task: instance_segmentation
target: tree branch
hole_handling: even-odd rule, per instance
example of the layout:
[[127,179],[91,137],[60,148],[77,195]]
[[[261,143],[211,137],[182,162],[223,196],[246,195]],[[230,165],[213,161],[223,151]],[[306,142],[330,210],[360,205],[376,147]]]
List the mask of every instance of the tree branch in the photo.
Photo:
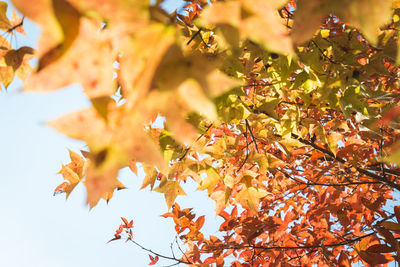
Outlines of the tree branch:
[[339,183],[323,183],[305,182],[300,180],[294,177],[293,177],[284,171],[280,169],[278,169],[285,177],[290,179],[298,183],[303,184],[309,186],[330,186],[337,187],[354,185],[371,184],[381,184],[381,182],[372,182],[368,181],[362,182],[357,182]]
[[23,16],[21,22],[15,25],[8,29],[7,30],[8,33],[12,33],[13,31],[19,27],[23,26],[25,16]]
[[152,250],[145,247],[133,240],[132,238],[127,239],[137,246],[146,251],[161,258],[176,261],[178,265],[179,263],[188,264],[193,264],[193,263],[189,261],[185,261],[180,259],[178,259],[174,257],[166,256],[156,252],[152,251]]
[[[201,135],[196,139],[194,143],[195,143],[203,137],[213,125],[215,123],[211,123]],[[187,154],[191,147],[190,146],[186,149],[185,150],[183,154],[178,160],[180,161],[184,160],[183,159]]]
[[316,249],[324,247],[335,247],[352,244],[365,238],[375,234],[375,232],[371,232],[371,233],[351,239],[347,239],[344,241],[337,243],[326,244],[316,245],[291,246],[273,246],[267,247],[263,246],[245,245],[239,245],[229,244],[223,249],[238,249],[249,248],[265,250],[287,250],[308,249]]
[[245,152],[246,154],[245,158],[243,162],[239,168],[237,172],[239,172],[246,162],[248,158],[249,154],[249,144],[247,138],[247,134],[248,128],[246,123],[246,133],[244,134],[245,136],[246,144],[246,148]]
[[[321,147],[314,143],[304,139],[293,133],[292,132],[292,137],[296,139],[302,143],[310,146],[319,151],[323,153],[327,156],[331,158],[340,163],[345,164],[347,161],[344,159],[336,156],[330,151]],[[384,177],[378,175],[372,172],[359,167],[355,167],[358,172],[375,180],[390,186],[391,187],[400,191],[400,185],[395,183]]]
[[250,135],[251,136],[255,146],[257,153],[259,153],[259,150],[256,142],[256,138],[254,136],[248,121],[249,120],[245,119],[246,126],[249,131]]

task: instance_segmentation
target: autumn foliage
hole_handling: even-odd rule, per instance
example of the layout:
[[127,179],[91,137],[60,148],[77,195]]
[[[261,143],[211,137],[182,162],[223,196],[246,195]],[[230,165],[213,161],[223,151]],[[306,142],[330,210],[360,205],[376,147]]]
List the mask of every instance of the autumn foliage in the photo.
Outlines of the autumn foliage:
[[[124,218],[111,241],[124,238],[149,252],[149,265],[155,265],[160,258],[176,263],[198,266],[350,266],[355,263],[383,265],[400,260],[400,206],[395,202],[400,190],[400,116],[399,51],[400,1],[330,0],[229,0],[225,1],[187,0],[183,9],[168,14],[162,7],[164,1],[114,0],[12,0],[13,4],[22,14],[42,26],[42,34],[36,51],[26,46],[14,50],[5,37],[1,38],[1,81],[6,89],[16,75],[23,80],[25,91],[50,91],[79,82],[93,106],[63,116],[47,124],[59,132],[87,143],[88,151],[69,151],[71,162],[62,166],[60,173],[65,180],[54,192],[69,195],[79,182],[87,188],[87,203],[92,209],[102,198],[109,202],[115,190],[126,188],[118,179],[118,171],[128,165],[133,172],[142,164],[146,174],[141,188],[164,194],[168,211],[161,216],[174,221],[177,236],[184,244],[180,255],[161,255],[135,241],[133,222]],[[224,219],[215,236],[202,233],[205,216],[195,214],[191,208],[181,208],[176,201],[178,196],[186,195],[184,183],[194,183],[215,201],[215,213]],[[7,3],[0,2],[0,29],[7,33],[22,32],[24,18],[6,16]],[[155,128],[152,124],[158,116],[166,118],[162,128]],[[33,56],[39,59],[34,68],[29,62]]]

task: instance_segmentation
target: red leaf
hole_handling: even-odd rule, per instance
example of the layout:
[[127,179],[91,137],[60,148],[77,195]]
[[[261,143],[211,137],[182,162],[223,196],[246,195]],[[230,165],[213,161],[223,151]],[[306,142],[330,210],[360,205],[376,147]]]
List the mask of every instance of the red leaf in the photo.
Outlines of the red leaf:
[[344,267],[349,267],[351,266],[349,258],[348,252],[344,251],[342,251],[340,255],[338,260],[339,266]]
[[381,119],[378,121],[377,125],[380,127],[382,127],[388,124],[392,121],[397,117],[400,116],[400,107],[398,106],[396,106],[383,115]]
[[400,223],[400,206],[395,206],[394,208],[394,212],[398,223]]
[[159,216],[161,216],[165,218],[171,217],[175,217],[175,215],[173,213],[169,212],[166,213]]
[[201,229],[204,224],[205,220],[204,214],[203,216],[201,216],[197,219],[195,223],[196,225],[197,230]]
[[132,219],[129,223],[126,218],[122,217],[121,218],[124,223],[126,228],[132,228],[133,226],[133,221]]
[[365,251],[358,251],[359,256],[366,262],[374,266],[380,264],[385,264],[390,262],[394,260],[394,256],[390,254],[386,254],[372,253]]
[[121,224],[120,226],[116,231],[117,235],[118,234],[122,233],[124,226]]
[[70,185],[69,184],[68,182],[63,182],[63,183],[56,187],[56,189],[54,191],[53,196],[57,195],[58,194],[66,192],[66,188]]
[[128,225],[128,222],[126,218],[122,217],[121,216],[122,221],[126,224],[124,225]]
[[157,263],[159,259],[159,256],[156,256],[154,257],[149,254],[150,262],[148,265],[153,265]]
[[119,234],[116,234],[114,235],[115,237],[107,242],[108,243],[122,238],[121,237]]
[[379,253],[387,253],[395,251],[395,249],[388,246],[384,244],[375,244],[367,248],[366,252]]

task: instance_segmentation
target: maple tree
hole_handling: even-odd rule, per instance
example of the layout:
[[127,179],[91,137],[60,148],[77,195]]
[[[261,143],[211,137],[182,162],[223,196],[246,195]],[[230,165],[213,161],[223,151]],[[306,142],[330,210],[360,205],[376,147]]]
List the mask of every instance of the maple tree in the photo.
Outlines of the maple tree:
[[[400,205],[389,206],[400,189],[400,129],[399,49],[400,3],[394,0],[366,1],[293,0],[289,1],[270,0],[188,1],[182,12],[167,13],[162,7],[164,1],[114,0],[12,0],[13,4],[22,14],[42,26],[42,35],[36,50],[26,47],[13,49],[6,38],[2,38],[0,79],[6,89],[16,75],[24,80],[24,91],[51,91],[73,83],[80,83],[92,104],[89,108],[65,115],[47,124],[63,134],[87,142],[88,151],[70,152],[71,163],[62,166],[60,173],[65,180],[54,192],[69,195],[79,182],[87,188],[87,203],[92,209],[101,198],[110,201],[115,190],[126,188],[118,179],[118,171],[127,165],[135,173],[140,162],[145,171],[142,187],[164,194],[168,210],[162,217],[173,219],[177,236],[186,245],[179,256],[158,254],[136,242],[132,221],[124,220],[111,241],[124,238],[149,252],[150,265],[155,265],[160,258],[189,265],[274,266],[350,265],[360,261],[374,266],[400,260]],[[195,215],[191,208],[181,208],[176,200],[184,191],[186,182],[195,183],[215,201],[215,212],[224,219],[216,236],[202,233],[205,217]],[[6,16],[7,3],[0,2],[0,29],[7,33],[22,32],[23,20],[16,15],[10,20]],[[157,116],[166,117],[163,128],[151,127]],[[38,58],[38,66],[32,67],[28,61],[34,56]],[[121,99],[114,100],[118,92]]]

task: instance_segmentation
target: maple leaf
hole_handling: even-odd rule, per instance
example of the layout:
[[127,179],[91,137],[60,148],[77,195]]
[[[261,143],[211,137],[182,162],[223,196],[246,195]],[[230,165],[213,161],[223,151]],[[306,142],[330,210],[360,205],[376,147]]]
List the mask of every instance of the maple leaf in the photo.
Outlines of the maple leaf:
[[[68,166],[65,165],[64,164],[59,172],[59,174],[62,174],[63,178],[69,182],[67,184],[63,183],[65,186],[65,188],[63,188],[63,192],[65,192],[67,198],[72,191],[81,180],[81,177],[73,170]],[[58,186],[56,189],[57,190]]]
[[217,115],[215,106],[211,100],[207,98],[202,89],[199,83],[192,79],[188,79],[179,86],[177,90],[183,101],[187,104],[188,108],[201,114],[205,115],[205,117],[212,121],[217,120]]
[[212,24],[216,25],[217,24],[228,24],[237,27],[240,25],[241,14],[241,2],[236,0],[236,1],[217,2],[212,5],[205,8],[199,21],[203,24],[208,24],[208,25]]
[[133,226],[133,221],[132,219],[129,223],[128,220],[126,218],[122,217],[121,216],[121,219],[124,223],[126,228],[132,228]]
[[[173,45],[168,48],[154,74],[151,86],[160,89],[159,91],[153,91],[149,93],[144,102],[141,103],[142,109],[153,114],[160,111],[166,118],[166,123],[169,130],[173,133],[175,138],[182,143],[193,143],[198,136],[197,132],[193,126],[186,122],[187,114],[192,111],[196,111],[205,115],[212,120],[216,119],[216,112],[211,97],[220,94],[238,83],[233,82],[222,84],[221,82],[225,81],[229,78],[215,70],[219,63],[218,57],[203,58],[197,51],[185,56],[177,45]],[[175,74],[172,78],[167,70],[174,69]],[[213,85],[219,78],[221,81]],[[206,75],[199,75],[202,71]],[[221,85],[218,89],[214,89],[219,85]]]
[[[23,27],[24,17],[21,18],[15,11],[14,9],[12,12],[12,14],[10,20],[11,25],[12,27],[10,29],[14,30],[26,36],[28,35],[25,32]],[[12,33],[14,33],[13,31]]]
[[[297,5],[296,16],[294,21],[293,30],[291,34],[293,39],[296,44],[300,44],[311,38],[321,25],[322,19],[332,13],[342,18],[347,22],[361,29],[361,31],[370,42],[375,45],[377,42],[377,38],[378,28],[389,22],[391,15],[391,1],[388,0],[372,1],[357,0],[352,2],[342,1],[316,1],[298,0]],[[366,15],[370,18],[365,21]]]
[[329,134],[327,138],[328,142],[328,144],[332,152],[336,155],[338,144],[339,141],[343,139],[343,136],[340,134],[336,132],[333,132]]
[[58,173],[62,175],[66,182],[64,182],[55,189],[54,194],[55,195],[59,193],[66,193],[66,198],[68,198],[70,194],[79,182],[83,179],[85,175],[86,163],[85,159],[73,151],[69,150],[69,154],[71,162],[66,165],[62,165],[61,169]]
[[207,176],[206,177],[204,180],[202,180],[197,190],[208,190],[208,195],[211,195],[215,187],[220,180],[220,177],[218,173],[215,169],[210,167],[211,168],[207,168],[206,172],[205,172]]
[[149,185],[150,185],[150,188],[153,189],[155,182],[158,177],[158,173],[156,169],[155,168],[151,166],[146,165],[142,168],[144,168],[145,176],[143,180],[142,185],[140,189],[143,189]]
[[214,200],[216,202],[215,211],[217,215],[221,213],[225,208],[227,203],[227,201],[229,198],[230,193],[231,189],[230,190],[229,188],[224,191],[220,191],[212,192],[210,196],[210,198]]
[[41,39],[39,41],[37,53],[39,57],[39,62],[38,71],[60,58],[71,46],[79,32],[80,14],[70,3],[65,0],[36,0],[34,1],[18,0],[13,1],[14,6],[26,16],[39,24],[43,27]]
[[122,55],[120,59],[120,65],[118,79],[121,85],[123,93],[126,98],[128,108],[137,108],[138,103],[143,100],[143,99],[151,88],[155,73],[155,72],[163,57],[173,43],[174,31],[171,29],[159,24],[152,24],[142,30],[140,30],[135,33],[135,37],[121,44]]
[[67,182],[63,182],[63,183],[56,187],[54,191],[53,196],[57,195],[58,194],[66,192],[69,185],[69,183]]
[[[12,50],[7,53],[6,58],[6,63],[11,67],[12,67],[16,76],[23,80],[33,71],[33,68],[30,63],[30,60],[33,56],[34,52],[32,48],[23,46],[25,47],[21,47],[16,50]],[[8,61],[7,57],[13,57],[13,59]]]
[[[242,266],[244,261],[260,267],[269,264],[284,265],[296,258],[304,266],[338,264],[346,267],[360,259],[371,265],[385,264],[399,257],[400,248],[396,239],[400,229],[400,207],[393,208],[397,222],[377,219],[393,217],[385,204],[400,187],[397,183],[399,154],[396,140],[399,136],[396,102],[398,98],[397,77],[400,72],[395,62],[399,57],[398,30],[400,19],[398,11],[392,11],[390,6],[399,7],[398,1],[380,0],[329,1],[325,0],[243,0],[217,1],[211,5],[205,0],[186,1],[187,16],[166,13],[161,7],[162,1],[149,2],[137,0],[13,0],[23,14],[43,27],[37,53],[39,65],[33,72],[29,63],[35,51],[27,47],[14,48],[6,37],[0,37],[0,79],[6,88],[16,76],[25,80],[25,90],[48,91],[79,82],[93,105],[89,108],[71,113],[48,124],[63,134],[87,143],[90,152],[79,154],[69,151],[71,161],[60,169],[64,181],[53,193],[66,193],[67,198],[78,182],[83,182],[87,190],[87,202],[92,209],[102,197],[108,202],[115,192],[126,187],[117,179],[120,168],[128,166],[137,173],[137,163],[142,163],[146,173],[141,186],[164,194],[168,209],[175,208],[161,216],[173,218],[178,236],[188,249],[181,259],[165,257],[176,261],[223,266],[227,257],[233,257],[232,266]],[[191,208],[181,209],[175,201],[178,195],[186,195],[180,183],[192,180],[198,183],[198,190],[207,190],[208,197],[216,201],[216,213],[225,218],[218,231],[228,233],[223,239],[212,236],[207,237],[200,231],[207,217],[195,215]],[[13,13],[10,20],[6,17],[7,4],[0,1],[0,29],[7,33],[22,29],[22,20]],[[131,241],[133,222],[123,218],[111,241],[121,239],[125,233]],[[166,118],[165,129],[145,127],[161,116]],[[118,88],[122,100],[117,105],[111,97]],[[253,258],[252,241],[262,250]],[[372,224],[377,234],[362,233],[361,229],[369,229]],[[158,256],[149,255],[151,266],[158,261]],[[297,250],[287,247],[302,247],[300,258]]]
[[260,200],[268,195],[268,194],[269,193],[262,189],[258,189],[253,187],[243,188],[236,196],[236,200],[244,207],[249,207],[253,212],[257,212],[259,205]]
[[[276,9],[284,5],[285,1],[276,0],[264,1],[257,0],[247,1],[242,1],[236,1],[218,2],[207,8],[203,11],[202,18],[202,23],[206,25],[213,24],[228,24],[238,28],[241,38],[247,38],[264,45],[270,50],[281,53],[292,53],[293,51],[291,41],[287,31]],[[228,14],[225,16],[222,14]]]
[[154,265],[158,262],[159,258],[159,256],[157,256],[153,257],[153,256],[149,254],[150,262],[148,265]]
[[298,0],[296,3],[296,18],[294,22],[293,29],[291,33],[291,37],[296,45],[300,44],[310,39],[319,28],[321,24],[322,20],[326,15],[323,11],[323,1],[316,1]]
[[199,134],[195,128],[187,121],[187,116],[188,110],[187,105],[183,103],[181,99],[177,97],[175,93],[170,91],[152,91],[148,96],[145,103],[143,101],[143,110],[152,111],[153,115],[158,111],[162,113],[166,118],[166,125],[168,129],[173,135],[175,139],[183,144],[186,143],[190,144],[194,142],[197,138]]
[[[110,96],[116,91],[115,81],[113,78],[115,55],[105,38],[102,38],[102,34],[98,32],[98,26],[87,19],[80,19],[79,34],[69,47],[57,61],[31,74],[25,81],[24,86],[24,90],[29,91],[50,91],[58,89],[74,83],[80,83],[89,98],[94,98],[104,96]],[[96,50],[95,54],[90,52]],[[46,20],[46,23],[52,23]],[[47,40],[46,36],[42,38]]]
[[126,189],[126,188],[118,179],[115,184],[111,189],[110,191],[103,193],[102,198],[108,203],[111,198],[113,197],[113,192],[114,194],[115,189],[119,191],[119,190]]
[[[90,161],[87,168],[85,185],[88,191],[87,201],[92,208],[106,192],[112,192],[117,185],[116,177],[120,168],[128,165],[128,158],[134,158],[140,161],[158,166],[161,170],[165,170],[165,163],[162,156],[157,147],[144,130],[137,130],[142,128],[139,121],[135,120],[134,117],[120,117],[122,110],[117,109],[110,113],[110,120],[108,125],[93,107],[84,110],[71,113],[49,123],[50,126],[70,137],[74,138],[78,138],[87,142],[91,152],[89,157]],[[123,125],[128,128],[122,132],[116,131],[118,125]],[[109,195],[104,197],[109,200]]]
[[2,81],[3,85],[7,88],[16,75],[23,80],[31,72],[32,68],[29,61],[32,57],[33,53],[33,48],[23,46],[16,50],[12,49],[9,49],[0,60],[2,66],[0,66],[0,76],[2,77]]
[[84,1],[78,0],[67,0],[82,14],[89,14],[103,22],[108,21],[107,27],[110,27],[117,36],[128,35],[136,30],[148,25],[149,13],[149,3],[138,0],[88,0]]
[[177,196],[182,195],[186,195],[186,194],[177,181],[176,181],[169,180],[164,183],[160,184],[158,187],[153,190],[155,191],[164,194],[165,200],[168,207],[169,210],[173,204],[174,203]]
[[83,182],[87,189],[87,196],[86,201],[91,210],[95,206],[96,206],[101,197],[106,197],[107,200],[107,195],[104,195],[108,192],[112,192],[117,184],[117,177],[120,166],[116,166],[110,163],[107,164],[101,168],[96,168],[93,163],[88,165],[86,176],[86,180]]
[[12,25],[11,24],[6,14],[8,6],[8,4],[7,3],[2,1],[1,3],[0,1],[0,29],[4,31],[6,31],[11,28]]

